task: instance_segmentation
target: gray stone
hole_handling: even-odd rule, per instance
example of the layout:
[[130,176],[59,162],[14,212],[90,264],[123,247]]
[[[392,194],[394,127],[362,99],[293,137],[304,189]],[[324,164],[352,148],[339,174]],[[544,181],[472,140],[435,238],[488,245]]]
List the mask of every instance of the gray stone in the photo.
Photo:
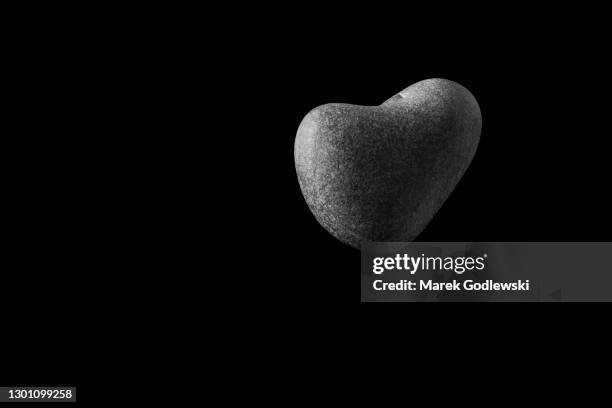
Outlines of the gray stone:
[[300,187],[308,205],[318,221],[326,230],[341,241],[359,249],[361,241],[397,241],[408,242],[414,240],[430,221],[453,190],[469,165],[476,151],[481,131],[481,113],[475,98],[466,88],[449,80],[429,79],[412,85],[379,106],[361,106],[335,103],[319,106],[308,113],[300,124],[295,141],[295,163]]

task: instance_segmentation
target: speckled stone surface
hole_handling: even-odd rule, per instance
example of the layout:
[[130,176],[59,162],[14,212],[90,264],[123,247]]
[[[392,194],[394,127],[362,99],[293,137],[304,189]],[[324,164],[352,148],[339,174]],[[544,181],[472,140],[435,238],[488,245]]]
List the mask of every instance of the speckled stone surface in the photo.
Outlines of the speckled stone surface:
[[428,79],[412,85],[379,106],[362,106],[332,103],[320,106],[309,112],[301,122],[296,136],[294,154],[299,184],[308,205],[318,221],[326,230],[341,241],[359,249],[361,241],[412,241],[423,230],[451,193],[469,165],[475,153],[481,133],[481,113],[474,96],[464,87],[454,82],[442,79]]

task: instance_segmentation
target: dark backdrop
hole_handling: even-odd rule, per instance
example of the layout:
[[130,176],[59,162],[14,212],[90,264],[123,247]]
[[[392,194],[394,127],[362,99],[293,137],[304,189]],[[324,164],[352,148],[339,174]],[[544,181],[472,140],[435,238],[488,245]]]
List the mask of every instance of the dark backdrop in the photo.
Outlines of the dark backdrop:
[[[148,318],[158,325],[163,312],[175,319],[183,313],[170,313],[175,297],[184,298],[188,285],[201,291],[194,297],[196,318],[184,327],[201,326],[200,299],[215,291],[226,298],[212,309],[216,315],[241,298],[231,290],[244,286],[258,304],[268,301],[273,307],[259,317],[282,316],[276,328],[292,323],[308,335],[311,326],[341,327],[355,315],[346,311],[359,301],[359,252],[337,241],[317,224],[301,195],[293,161],[293,144],[298,125],[308,110],[330,101],[376,106],[414,82],[435,76],[464,84],[479,101],[483,119],[481,142],[472,164],[446,203],[418,239],[424,241],[593,241],[610,240],[609,155],[609,98],[603,37],[588,20],[580,30],[547,14],[538,19],[512,19],[501,25],[498,13],[472,20],[413,10],[382,18],[366,9],[359,19],[347,13],[330,16],[327,6],[306,5],[294,11],[262,10],[257,15],[237,10],[213,32],[173,40],[165,30],[159,38],[129,22],[137,39],[127,43],[128,34],[110,38],[108,24],[96,31],[102,39],[95,44],[79,30],[66,29],[66,35],[56,40],[49,32],[31,34],[15,61],[22,76],[7,78],[21,90],[11,106],[19,111],[17,131],[7,132],[4,149],[6,217],[8,221],[2,300],[7,344],[3,369],[9,384],[76,384],[82,391],[104,381],[95,377],[109,355],[118,356],[110,377],[124,369],[127,333],[147,333],[134,324]],[[189,232],[166,234],[164,239],[188,236],[187,255],[175,256],[170,266],[148,268],[170,245],[153,254],[137,251],[145,236],[157,238],[165,216]],[[205,204],[221,203],[227,212],[208,211],[203,204],[187,220],[175,221],[184,211],[183,189],[206,195]],[[178,139],[177,162],[196,152],[195,171],[171,174],[175,164],[168,150]],[[205,60],[183,84],[177,81],[191,65],[179,59],[186,55]],[[220,275],[229,278],[227,286],[208,289],[209,280]],[[142,289],[151,282],[178,286],[177,291]],[[190,106],[176,120],[169,112],[181,101]],[[200,173],[199,163],[220,161],[214,172]],[[228,101],[212,96],[208,89],[221,85]],[[200,106],[213,101],[229,118]],[[178,95],[160,97],[164,81]],[[196,267],[177,264],[196,253]],[[176,190],[166,194],[162,178],[167,177]],[[230,192],[211,192],[214,179]],[[217,258],[228,262],[219,270],[208,264]],[[209,229],[218,222],[227,239]],[[230,142],[227,148],[212,147],[217,140]],[[173,52],[169,57],[160,49],[164,41]],[[161,117],[172,123],[166,129],[157,125]],[[164,19],[152,19],[157,28],[166,28]],[[179,183],[190,175],[196,179],[184,187]],[[221,256],[220,246],[231,251],[228,258]],[[159,145],[162,151],[149,154],[148,148]],[[140,191],[149,182],[155,193]],[[212,250],[201,240],[216,240]],[[149,44],[150,56],[138,54]],[[181,209],[164,206],[170,200]],[[239,306],[242,316],[251,309]],[[147,293],[155,299],[141,302]],[[117,324],[124,318],[129,329]],[[194,27],[208,24],[200,19]],[[131,261],[113,259],[132,256]]]

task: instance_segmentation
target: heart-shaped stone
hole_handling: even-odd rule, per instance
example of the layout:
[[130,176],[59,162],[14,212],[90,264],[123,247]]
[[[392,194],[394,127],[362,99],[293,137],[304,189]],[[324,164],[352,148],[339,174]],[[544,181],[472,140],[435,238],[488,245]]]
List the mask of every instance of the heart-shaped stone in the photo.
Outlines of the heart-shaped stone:
[[296,136],[294,154],[299,184],[308,205],[318,221],[326,230],[341,241],[359,249],[361,241],[413,241],[427,225],[453,190],[471,162],[477,148],[481,131],[481,113],[475,98],[466,88],[452,81],[441,79],[428,79],[412,85],[379,106],[362,106],[346,104],[325,104],[310,111],[301,122]]

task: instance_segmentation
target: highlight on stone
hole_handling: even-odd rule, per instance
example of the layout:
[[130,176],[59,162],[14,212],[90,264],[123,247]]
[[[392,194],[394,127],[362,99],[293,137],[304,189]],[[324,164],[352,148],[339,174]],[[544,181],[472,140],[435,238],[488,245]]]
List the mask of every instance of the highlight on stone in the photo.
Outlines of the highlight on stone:
[[477,101],[465,87],[446,79],[428,79],[411,85],[379,106],[363,106],[335,103],[320,106],[310,111],[301,122],[295,140],[294,155],[298,181],[307,204],[319,223],[336,238],[356,248],[364,241],[413,241],[424,229],[449,196],[465,172],[473,158],[480,138],[482,119]]

